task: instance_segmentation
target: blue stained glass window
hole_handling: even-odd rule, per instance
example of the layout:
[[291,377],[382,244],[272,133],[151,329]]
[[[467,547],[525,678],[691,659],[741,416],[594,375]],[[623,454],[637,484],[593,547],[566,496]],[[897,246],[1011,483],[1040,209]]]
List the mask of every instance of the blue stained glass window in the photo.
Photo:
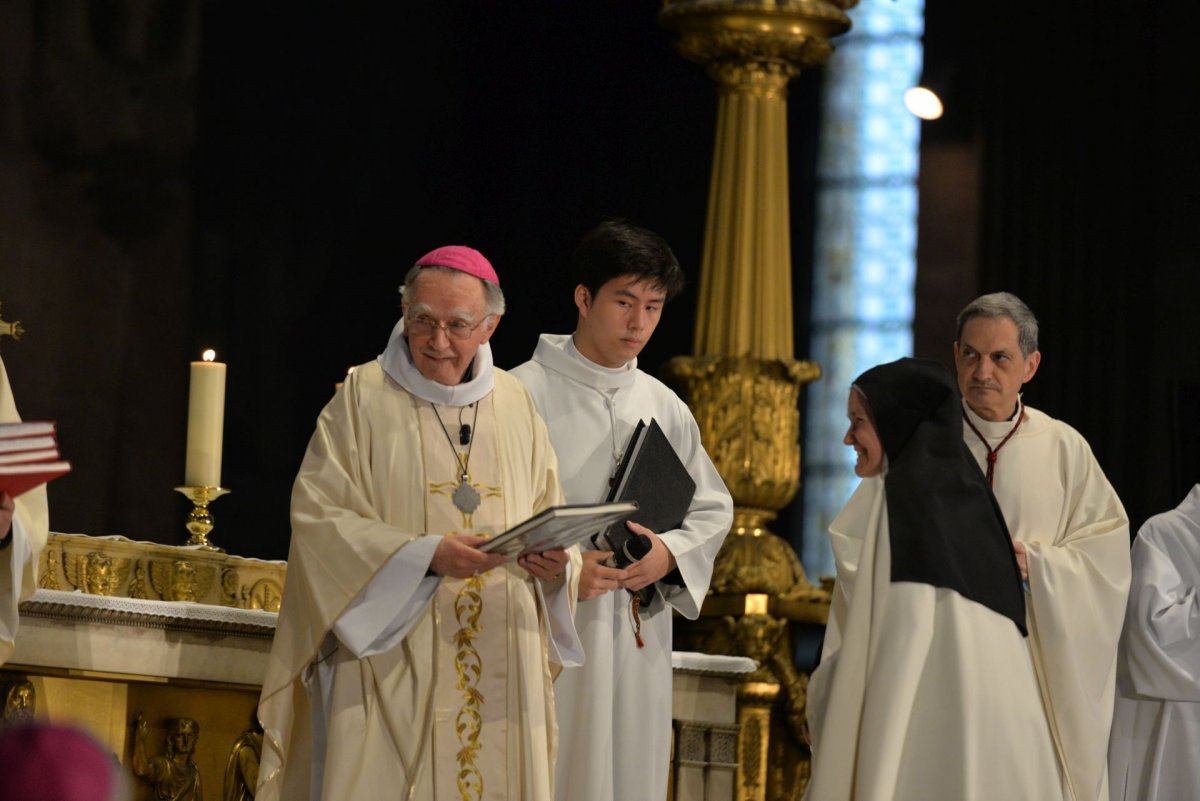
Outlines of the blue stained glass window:
[[859,482],[853,471],[854,453],[844,445],[846,397],[851,381],[868,367],[911,354],[914,297],[920,122],[903,107],[903,92],[918,83],[922,66],[923,0],[863,0],[849,12],[854,24],[850,33],[835,42],[836,51],[826,67],[819,149],[811,341],[809,357],[822,365],[823,379],[808,386],[804,472],[803,563],[810,578],[835,574],[827,529]]

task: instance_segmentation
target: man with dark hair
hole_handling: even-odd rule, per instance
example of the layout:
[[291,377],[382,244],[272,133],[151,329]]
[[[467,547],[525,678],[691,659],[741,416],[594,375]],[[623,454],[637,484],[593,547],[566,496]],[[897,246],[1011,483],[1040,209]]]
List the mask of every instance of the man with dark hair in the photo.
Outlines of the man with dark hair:
[[1108,801],[1106,756],[1113,706],[1116,653],[1130,580],[1128,517],[1083,437],[1068,425],[1022,403],[1021,390],[1040,367],[1037,318],[1017,296],[1002,292],[982,296],[968,304],[958,316],[954,355],[960,389],[963,397],[964,438],[986,477],[1005,518],[1022,578],[1027,582],[1026,601],[1031,655],[1062,770],[1064,797],[1076,801]]
[[[583,238],[572,258],[578,324],[573,335],[542,334],[532,359],[512,371],[529,389],[547,424],[559,461],[564,493],[569,504],[603,501],[630,437],[638,423],[656,420],[696,483],[696,492],[680,528],[656,532],[631,522],[627,529],[645,539],[647,554],[624,569],[607,564],[611,551],[584,551],[576,622],[587,655],[583,666],[565,669],[555,685],[560,741],[555,787],[558,801],[616,801],[665,798],[671,733],[671,659],[672,609],[694,620],[707,591],[715,557],[732,521],[732,500],[701,443],[699,429],[687,406],[666,386],[637,368],[637,357],[655,330],[664,306],[683,286],[683,274],[668,244],[655,233],[620,220],[603,221]],[[650,603],[643,607],[633,593],[653,586]]]

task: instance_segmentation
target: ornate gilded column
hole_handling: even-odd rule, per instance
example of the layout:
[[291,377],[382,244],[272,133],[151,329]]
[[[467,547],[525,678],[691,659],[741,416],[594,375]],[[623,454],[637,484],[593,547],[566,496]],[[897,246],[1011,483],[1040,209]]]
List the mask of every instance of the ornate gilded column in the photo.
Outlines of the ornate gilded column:
[[828,590],[810,584],[792,547],[766,527],[795,496],[800,481],[800,388],[821,376],[818,364],[794,360],[786,111],[786,84],[802,70],[823,64],[832,52],[831,38],[850,29],[846,11],[858,0],[666,0],[658,18],[664,26],[679,33],[678,49],[685,58],[704,64],[718,85],[718,120],[706,226],[693,357],[675,357],[664,367],[664,378],[687,400],[700,426],[704,442],[735,500],[734,526],[716,561],[711,593],[698,620],[679,631],[679,647],[754,657],[761,667],[743,683],[739,696],[739,738],[737,792],[738,801],[798,799],[808,779],[808,755],[800,738],[807,678],[795,671],[790,632],[793,622],[824,623],[829,606]]

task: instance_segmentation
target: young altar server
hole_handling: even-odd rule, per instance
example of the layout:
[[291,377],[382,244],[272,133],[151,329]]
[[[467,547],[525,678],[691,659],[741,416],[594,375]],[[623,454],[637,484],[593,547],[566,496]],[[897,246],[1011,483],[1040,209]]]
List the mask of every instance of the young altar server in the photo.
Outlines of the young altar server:
[[[648,554],[625,570],[604,564],[610,552],[584,551],[576,623],[587,656],[583,666],[565,669],[554,684],[561,741],[555,779],[557,801],[621,801],[665,798],[670,758],[672,611],[696,619],[712,575],[714,559],[732,522],[732,499],[702,445],[698,426],[685,403],[662,383],[637,368],[637,356],[652,336],[667,302],[682,289],[683,274],[669,246],[659,235],[621,220],[607,220],[585,235],[572,257],[578,325],[572,335],[542,334],[532,359],[511,372],[528,387],[548,427],[558,457],[565,496],[571,504],[606,500],[614,473],[638,421],[656,420],[697,485],[694,497],[679,528],[657,532],[629,522],[628,529],[647,539]],[[649,605],[640,606],[630,591],[654,587]]]

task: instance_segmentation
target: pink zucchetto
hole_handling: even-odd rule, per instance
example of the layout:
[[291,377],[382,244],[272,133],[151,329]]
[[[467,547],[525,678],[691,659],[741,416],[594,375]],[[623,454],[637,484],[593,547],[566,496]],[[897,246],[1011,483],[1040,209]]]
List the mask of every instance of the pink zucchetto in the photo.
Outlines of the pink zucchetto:
[[415,266],[438,266],[461,271],[497,285],[499,285],[498,276],[492,265],[482,253],[470,247],[457,245],[439,247],[416,261]]
[[34,723],[7,727],[0,734],[0,801],[113,801],[122,795],[115,757],[107,753],[90,734],[69,725]]

